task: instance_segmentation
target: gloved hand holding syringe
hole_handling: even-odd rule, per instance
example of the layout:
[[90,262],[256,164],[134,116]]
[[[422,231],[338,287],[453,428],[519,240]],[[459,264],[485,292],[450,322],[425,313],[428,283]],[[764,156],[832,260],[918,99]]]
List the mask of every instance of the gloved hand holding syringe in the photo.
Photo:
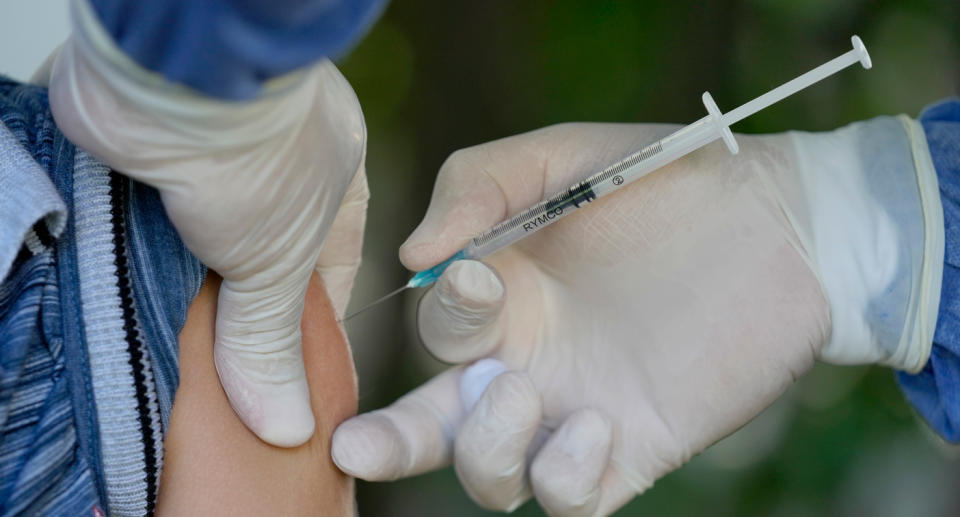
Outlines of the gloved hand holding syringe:
[[[882,364],[913,373],[927,365],[940,297],[945,232],[936,175],[920,122],[905,116],[873,118],[830,131],[738,135],[739,154],[713,144],[668,163],[667,151],[681,153],[724,135],[717,129],[829,73],[867,57],[857,49],[724,117],[712,128],[702,122],[687,128],[658,124],[563,123],[453,152],[440,169],[425,217],[399,250],[400,261],[412,271],[424,271],[475,247],[470,239],[545,197],[628,158],[607,184],[586,184],[597,198],[614,188],[613,177],[643,178],[577,213],[541,232],[507,227],[515,234],[532,236],[479,260],[454,260],[418,302],[417,329],[425,350],[452,366],[386,406],[341,423],[332,440],[332,458],[345,473],[370,481],[394,480],[452,465],[466,493],[485,508],[508,512],[534,497],[548,514],[569,517],[609,515],[699,453],[755,418],[819,360],[837,364]],[[660,142],[658,153],[629,161],[652,142]],[[484,253],[504,243],[484,239]]]
[[472,239],[467,245],[455,254],[432,268],[418,272],[407,284],[345,317],[346,320],[408,288],[429,286],[454,262],[463,259],[482,259],[538,231],[596,199],[615,192],[624,186],[705,145],[722,138],[731,153],[736,154],[739,149],[729,126],[857,62],[867,69],[871,67],[870,57],[860,38],[855,35],[851,38],[853,49],[758,97],[725,114],[721,114],[710,94],[706,91],[701,97],[709,115],[682,128],[561,192],[496,225]]

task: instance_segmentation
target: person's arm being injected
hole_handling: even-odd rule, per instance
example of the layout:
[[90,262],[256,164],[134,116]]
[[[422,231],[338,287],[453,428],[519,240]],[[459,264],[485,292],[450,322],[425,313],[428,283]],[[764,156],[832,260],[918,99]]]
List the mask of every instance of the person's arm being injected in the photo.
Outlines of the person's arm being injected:
[[132,2],[124,0],[77,0],[72,2],[73,32],[49,68],[50,103],[58,125],[71,140],[118,171],[159,189],[167,212],[190,251],[223,277],[216,326],[215,364],[231,403],[245,424],[266,442],[291,447],[307,441],[315,429],[302,362],[300,324],[308,278],[315,269],[322,275],[338,315],[343,313],[358,266],[368,192],[364,168],[366,131],[360,107],[350,85],[324,56],[338,55],[348,48],[379,14],[383,2],[288,2],[278,6],[264,2]]

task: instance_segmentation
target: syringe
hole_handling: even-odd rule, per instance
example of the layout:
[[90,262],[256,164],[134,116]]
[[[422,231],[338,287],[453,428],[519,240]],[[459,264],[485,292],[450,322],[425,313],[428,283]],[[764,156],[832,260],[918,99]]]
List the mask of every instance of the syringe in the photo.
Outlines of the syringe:
[[868,70],[872,65],[868,52],[859,37],[855,35],[851,38],[853,49],[722,115],[708,91],[701,96],[708,115],[682,128],[561,192],[533,206],[479,234],[457,253],[432,268],[416,273],[407,284],[344,318],[345,320],[408,288],[428,286],[437,280],[447,267],[457,260],[468,259],[482,259],[550,225],[596,199],[606,196],[659,168],[717,139],[722,139],[732,154],[737,154],[739,148],[729,126],[857,62]]

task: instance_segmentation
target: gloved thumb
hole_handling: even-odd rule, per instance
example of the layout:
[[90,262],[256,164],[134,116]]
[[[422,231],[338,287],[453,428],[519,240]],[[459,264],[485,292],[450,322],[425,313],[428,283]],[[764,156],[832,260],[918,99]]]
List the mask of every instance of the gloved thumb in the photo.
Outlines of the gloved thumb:
[[439,171],[427,212],[422,221],[400,249],[400,261],[411,271],[422,271],[447,259],[474,237],[483,231],[539,201],[548,195],[556,193],[600,166],[619,158],[642,143],[654,140],[657,134],[649,131],[625,131],[621,128],[594,126],[582,124],[561,124],[456,151],[446,160]]
[[444,271],[434,288],[427,292],[421,300],[418,310],[418,327],[423,344],[437,359],[452,363],[471,361],[488,355],[499,345],[503,332],[500,315],[504,304],[505,294],[504,285],[495,271],[482,262],[470,260],[461,260],[453,263]]
[[427,212],[422,222],[400,248],[400,261],[410,270],[419,271],[429,268],[448,258],[479,233],[496,223],[540,200],[546,190],[558,188],[565,179],[566,170],[556,178],[557,186],[549,185],[545,158],[553,153],[555,128],[548,128],[531,133],[510,137],[460,150],[452,154],[440,168]]
[[301,338],[301,322],[307,281],[300,283],[304,288],[288,291],[264,292],[238,290],[235,282],[224,280],[219,295],[214,352],[216,368],[227,397],[244,424],[267,443],[283,447],[293,447],[303,444],[312,436],[315,426],[303,362]]

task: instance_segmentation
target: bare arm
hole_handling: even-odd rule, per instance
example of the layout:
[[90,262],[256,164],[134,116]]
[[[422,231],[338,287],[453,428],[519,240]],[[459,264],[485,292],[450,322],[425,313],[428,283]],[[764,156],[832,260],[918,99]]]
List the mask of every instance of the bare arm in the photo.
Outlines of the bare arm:
[[314,273],[309,286],[302,325],[304,356],[313,410],[317,423],[315,435],[305,444],[293,449],[277,448],[262,442],[243,425],[232,409],[220,384],[213,362],[214,327],[220,279],[211,274],[189,310],[187,322],[180,336],[180,357],[181,377],[165,442],[165,457],[158,504],[158,515],[354,515],[353,481],[338,470],[330,459],[330,438],[335,427],[357,411],[356,379],[349,348],[336,322],[332,308],[319,277]]

